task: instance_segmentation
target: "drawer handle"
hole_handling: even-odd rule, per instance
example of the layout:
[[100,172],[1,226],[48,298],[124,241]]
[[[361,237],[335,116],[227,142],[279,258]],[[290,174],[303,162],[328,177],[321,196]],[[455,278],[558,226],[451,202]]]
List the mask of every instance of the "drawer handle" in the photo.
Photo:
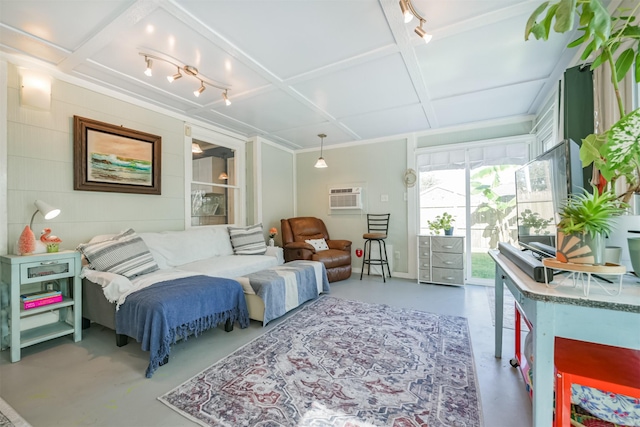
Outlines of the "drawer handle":
[[451,245],[444,245],[443,247],[447,249],[451,249],[454,247]]
[[51,261],[47,262],[41,262],[40,265],[49,265],[58,264],[58,261]]
[[446,277],[443,279],[448,280],[454,280],[454,278],[452,277]]
[[450,265],[454,263],[451,261],[444,261],[445,264],[449,264]]

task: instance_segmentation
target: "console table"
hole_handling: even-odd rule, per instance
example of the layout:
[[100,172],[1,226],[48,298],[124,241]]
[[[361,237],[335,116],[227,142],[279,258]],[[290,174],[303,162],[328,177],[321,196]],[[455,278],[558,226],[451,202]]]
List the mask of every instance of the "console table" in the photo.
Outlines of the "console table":
[[536,282],[498,251],[489,251],[490,255],[496,264],[495,283],[495,358],[502,358],[503,310],[504,285],[506,286],[520,305],[533,327],[533,355],[535,367],[533,374],[533,427],[548,427],[552,425],[553,413],[554,362],[554,337],[556,336],[640,350],[640,279],[625,276],[620,294],[613,296],[595,289],[586,297],[581,288],[565,287],[550,288],[544,283]]

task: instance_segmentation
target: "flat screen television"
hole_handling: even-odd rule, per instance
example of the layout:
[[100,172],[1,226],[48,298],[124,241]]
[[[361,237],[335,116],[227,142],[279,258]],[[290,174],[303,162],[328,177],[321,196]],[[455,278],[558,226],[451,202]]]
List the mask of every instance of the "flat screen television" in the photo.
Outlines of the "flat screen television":
[[582,192],[591,175],[591,171],[583,169],[579,154],[579,145],[571,139],[563,141],[534,159],[516,171],[516,189],[518,237],[518,243],[522,248],[531,250],[543,256],[555,256],[556,234],[556,227],[559,219],[557,213],[570,194]]

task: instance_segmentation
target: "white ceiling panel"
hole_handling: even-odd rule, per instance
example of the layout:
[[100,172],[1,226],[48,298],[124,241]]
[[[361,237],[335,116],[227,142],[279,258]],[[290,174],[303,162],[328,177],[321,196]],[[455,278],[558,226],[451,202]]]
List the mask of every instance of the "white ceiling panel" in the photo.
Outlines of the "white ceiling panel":
[[285,129],[321,122],[326,120],[322,115],[305,106],[295,99],[289,96],[285,92],[277,90],[262,93],[250,98],[241,99],[233,102],[230,106],[222,106],[213,109],[231,118],[244,122],[250,123],[258,128],[262,129],[269,132],[274,132]]
[[[546,42],[533,40],[525,41],[523,28],[528,16],[521,16],[514,20],[498,22],[491,26],[464,32],[416,48],[417,57],[427,85],[431,89],[430,94],[434,99],[529,81],[548,78],[555,66],[558,58],[563,53],[569,37],[554,37]],[[468,46],[463,56],[447,54],[460,49],[460,46]]]
[[120,0],[62,1],[4,1],[0,2],[0,12],[2,23],[68,50],[76,49],[89,37],[101,29],[127,7],[130,1]]
[[67,57],[68,53],[59,48],[46,43],[38,39],[6,27],[0,27],[0,49],[5,52],[10,53],[18,53],[44,61],[50,64],[57,64]]
[[523,83],[480,92],[466,94],[434,101],[434,107],[438,113],[441,126],[451,126],[466,123],[485,121],[495,117],[509,117],[528,114],[531,101],[543,86],[543,81]]
[[414,105],[384,110],[352,117],[341,118],[341,122],[351,129],[363,139],[371,139],[405,133],[423,131],[431,128],[421,105],[417,104]]
[[328,74],[315,79],[297,84],[294,87],[315,104],[336,118],[397,107],[418,102],[418,98],[410,78],[400,54],[394,54]]
[[211,28],[218,32],[232,44],[281,79],[289,78],[369,51],[395,42],[377,0],[337,1],[293,1],[289,0],[271,1],[213,1],[185,0],[179,4]]
[[[404,24],[397,0],[169,0],[38,0],[0,0],[0,58],[45,70],[56,67],[58,74],[66,73],[89,82],[248,137],[259,135],[290,148],[308,148],[318,145],[317,133],[327,133],[326,145],[386,137],[454,125],[534,113],[541,99],[555,86],[558,76],[576,53],[564,47],[573,34],[547,41],[522,41],[527,16],[538,6],[538,0],[414,0],[415,8],[427,18],[425,29],[435,37],[426,46],[413,31],[417,23]],[[196,77],[186,75],[170,84],[165,77],[178,71],[170,64],[155,61],[151,78],[144,75],[145,63],[141,51],[185,65],[197,67],[200,76],[229,89],[230,106],[223,105],[221,88],[208,87],[197,99],[193,94],[201,82]]]

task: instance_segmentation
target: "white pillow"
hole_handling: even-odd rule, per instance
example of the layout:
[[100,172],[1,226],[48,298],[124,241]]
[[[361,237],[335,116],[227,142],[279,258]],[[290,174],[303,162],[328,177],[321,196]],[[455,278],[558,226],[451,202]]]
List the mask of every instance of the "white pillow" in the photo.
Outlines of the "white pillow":
[[122,275],[129,279],[158,270],[158,266],[143,240],[139,237],[133,229],[129,229],[109,239],[99,242],[81,244],[76,248],[84,255],[92,269],[100,271],[109,272]]
[[320,238],[322,239],[315,239],[305,240],[305,242],[313,246],[316,252],[324,251],[325,250],[329,250],[329,248],[324,238]]

